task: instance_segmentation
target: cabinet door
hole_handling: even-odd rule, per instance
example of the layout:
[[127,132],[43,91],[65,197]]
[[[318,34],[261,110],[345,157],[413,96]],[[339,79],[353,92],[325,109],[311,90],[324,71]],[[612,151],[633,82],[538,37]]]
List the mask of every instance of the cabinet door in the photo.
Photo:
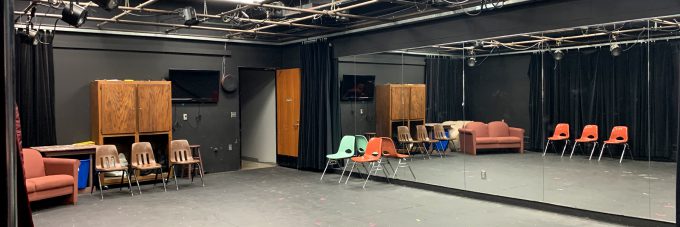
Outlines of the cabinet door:
[[101,92],[101,134],[130,134],[135,132],[136,120],[135,85],[120,83],[105,83],[100,86]]
[[171,89],[170,84],[157,84],[141,84],[137,85],[137,94],[139,106],[138,116],[139,114],[139,132],[141,133],[170,131],[172,122],[171,99]]
[[408,107],[410,101],[409,96],[410,91],[408,87],[399,85],[395,85],[397,86],[392,86],[390,90],[391,94],[391,120],[399,120],[408,119],[409,113]]
[[410,105],[409,109],[410,114],[409,115],[410,119],[424,119],[426,111],[426,91],[424,85],[414,85],[410,87]]

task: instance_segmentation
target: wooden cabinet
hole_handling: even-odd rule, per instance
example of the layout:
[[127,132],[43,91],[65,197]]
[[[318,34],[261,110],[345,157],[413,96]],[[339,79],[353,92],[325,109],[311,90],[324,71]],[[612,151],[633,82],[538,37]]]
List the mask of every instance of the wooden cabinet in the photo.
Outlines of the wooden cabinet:
[[135,132],[136,124],[135,119],[136,109],[135,102],[136,96],[135,91],[135,87],[127,84],[117,83],[119,84],[112,83],[110,84],[102,84],[100,88],[101,110],[99,115],[101,119],[101,134],[131,134]]
[[169,85],[163,84],[148,84],[142,83],[137,85],[138,120],[140,133],[163,132],[170,131],[172,122],[171,115],[171,102],[167,101],[171,99],[171,89]]
[[387,84],[376,86],[375,98],[376,108],[376,130],[377,136],[392,137],[396,132],[396,126],[401,125],[405,125],[413,128],[417,124],[424,124],[425,119],[426,101],[425,97],[426,93],[424,84]]

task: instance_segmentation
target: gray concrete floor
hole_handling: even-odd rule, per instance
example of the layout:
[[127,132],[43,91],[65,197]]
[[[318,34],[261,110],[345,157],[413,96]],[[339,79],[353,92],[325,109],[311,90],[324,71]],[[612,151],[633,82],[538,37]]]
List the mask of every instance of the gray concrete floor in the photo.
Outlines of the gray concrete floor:
[[[481,152],[476,156],[466,155],[459,153],[450,153],[442,160],[438,155],[424,161],[420,155],[416,155],[411,164],[418,182],[473,191],[543,202],[577,208],[671,222],[675,222],[675,199],[676,163],[625,160],[620,164],[617,160],[604,155],[601,162],[597,162],[596,157],[590,161],[586,155],[575,155],[571,160],[567,155],[561,158],[559,154],[549,153],[543,158],[542,153],[528,152],[522,154],[506,152]],[[399,169],[397,178],[405,180],[414,180],[407,169]],[[486,172],[486,179],[481,179],[482,171]]]
[[36,226],[242,226],[364,226],[372,227],[385,226],[614,226],[610,224],[587,219],[438,193],[377,182],[369,182],[366,189],[361,188],[363,181],[353,177],[347,185],[337,183],[339,174],[330,174],[322,181],[318,181],[321,174],[278,167],[234,172],[207,174],[205,187],[200,187],[200,183],[191,184],[185,179],[180,179],[180,191],[174,191],[174,185],[165,193],[161,187],[154,188],[150,185],[143,185],[143,194],[131,197],[126,188],[121,192],[116,189],[105,191],[105,197],[102,202],[97,195],[81,194],[78,205],[50,206],[33,212]]

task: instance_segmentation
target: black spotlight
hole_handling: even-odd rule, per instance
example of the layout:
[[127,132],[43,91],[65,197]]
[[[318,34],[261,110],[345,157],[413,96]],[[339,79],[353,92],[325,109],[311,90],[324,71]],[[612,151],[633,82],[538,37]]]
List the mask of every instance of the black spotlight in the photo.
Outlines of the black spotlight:
[[612,56],[616,57],[620,55],[621,53],[621,47],[616,43],[612,43],[610,46],[610,51]]
[[92,2],[96,3],[99,7],[107,11],[110,11],[114,9],[118,8],[118,7],[120,0],[92,0]]
[[196,25],[199,24],[199,19],[198,21],[196,14],[196,10],[192,7],[188,6],[182,9],[182,15],[185,21],[184,24],[188,26]]
[[75,4],[74,5],[71,1],[71,4],[66,4],[64,5],[64,9],[62,11],[62,15],[61,20],[67,23],[72,26],[76,27],[80,27],[83,23],[84,24],[87,18],[88,12],[85,8],[79,5]]
[[561,50],[556,50],[553,52],[553,56],[556,61],[560,61],[563,58],[564,54]]

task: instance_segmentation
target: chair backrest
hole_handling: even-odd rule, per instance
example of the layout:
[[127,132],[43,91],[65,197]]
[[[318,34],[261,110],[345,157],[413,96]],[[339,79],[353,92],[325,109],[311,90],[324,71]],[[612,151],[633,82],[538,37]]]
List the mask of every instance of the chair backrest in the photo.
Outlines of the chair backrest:
[[363,155],[364,154],[368,143],[368,139],[365,136],[361,135],[356,135],[355,138],[356,147],[356,151],[359,155]]
[[623,142],[627,142],[628,140],[628,130],[627,126],[614,126],[610,135],[610,140],[615,140]]
[[397,127],[398,131],[398,141],[401,142],[408,142],[413,141],[413,138],[411,137],[410,130],[407,126],[399,126]]
[[463,127],[466,129],[468,129],[475,132],[477,138],[478,137],[489,137],[488,126],[487,124],[480,122],[470,122]]
[[151,144],[148,142],[139,142],[137,143],[133,143],[132,145],[131,156],[131,164],[132,166],[155,165],[156,163],[154,155]]
[[417,136],[417,140],[423,141],[428,140],[429,140],[429,138],[426,126],[424,125],[417,125],[416,128]]
[[436,125],[435,125],[433,130],[434,132],[434,139],[441,140],[449,140],[449,138],[446,134],[443,125],[439,124],[438,124]]
[[569,124],[565,123],[560,123],[556,125],[555,130],[553,136],[556,137],[570,137],[569,132]]
[[597,140],[598,138],[598,126],[596,125],[586,125],[583,130],[581,135],[581,139],[590,139]]
[[488,123],[488,129],[489,137],[506,137],[510,135],[509,132],[509,128],[508,124],[502,121],[495,121]]
[[95,165],[96,169],[106,169],[111,168],[122,167],[119,156],[116,146],[112,145],[101,145],[96,148],[95,158],[96,158]]
[[355,136],[347,135],[343,136],[340,142],[338,149],[337,154],[345,154],[343,155],[353,156],[355,151],[354,149],[355,145]]
[[22,153],[24,165],[25,176],[27,179],[41,177],[46,176],[44,163],[41,155],[37,150],[31,149],[22,149]]
[[194,161],[193,156],[191,151],[190,146],[187,140],[172,140],[171,143],[170,155],[169,162],[172,163],[190,161]]
[[366,151],[363,156],[365,158],[381,158],[382,156],[382,142],[383,140],[379,137],[373,137],[368,142]]
[[387,137],[381,137],[382,141],[381,142],[381,149],[383,154],[395,157],[399,154],[398,153],[396,149],[396,147],[392,139]]

